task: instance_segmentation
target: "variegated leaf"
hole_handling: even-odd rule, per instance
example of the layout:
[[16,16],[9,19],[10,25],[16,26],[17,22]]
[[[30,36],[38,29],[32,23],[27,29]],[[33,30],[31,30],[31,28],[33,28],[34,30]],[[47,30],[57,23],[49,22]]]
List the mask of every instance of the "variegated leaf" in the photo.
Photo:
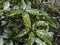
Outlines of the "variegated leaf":
[[22,19],[23,17],[24,24],[26,27],[31,28],[31,23],[30,18],[28,13],[24,12],[22,14]]
[[38,38],[35,38],[35,43],[36,41],[37,45],[47,45],[47,44]]
[[24,29],[18,33],[16,37],[21,37],[27,34],[28,34],[29,30],[27,27],[26,29]]
[[50,36],[50,33],[44,30],[37,30],[36,32],[37,36],[43,40],[45,43],[46,41],[49,45],[53,45],[51,43],[51,41],[52,36]]
[[26,45],[33,45],[35,37],[34,33],[32,31],[29,35],[29,37],[27,43],[23,44]]
[[19,14],[23,12],[21,9],[13,9],[15,10],[8,11],[6,15],[9,16],[15,16],[13,15]]
[[40,11],[37,9],[30,9],[25,11],[27,11],[27,12],[34,15],[38,15],[41,16],[43,14],[38,12]]
[[36,24],[37,26],[44,25],[48,26],[49,24],[47,22],[43,21],[38,21]]

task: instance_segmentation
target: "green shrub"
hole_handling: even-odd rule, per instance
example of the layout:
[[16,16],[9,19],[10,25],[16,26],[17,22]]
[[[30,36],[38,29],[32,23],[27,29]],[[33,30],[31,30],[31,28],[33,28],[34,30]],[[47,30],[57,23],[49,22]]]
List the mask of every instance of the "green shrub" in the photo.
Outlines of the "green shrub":
[[[43,6],[42,6],[43,4],[44,5],[42,0],[37,0],[37,1],[35,0],[31,2],[32,1],[26,0],[19,0],[21,1],[17,0],[3,0],[5,1],[1,0],[0,1],[0,7],[1,5],[0,10],[0,24],[1,22],[0,27],[0,45],[19,45],[17,44],[22,45],[52,45],[53,34],[55,34],[53,32],[49,32],[49,27],[55,28],[56,29],[57,28],[53,21],[54,21],[52,17],[53,16],[49,16],[51,15],[47,13],[42,9],[44,9]],[[37,8],[32,7],[35,3],[36,2],[37,6],[38,4],[37,3],[39,2],[40,5],[41,3],[41,5],[39,8],[35,7]]]

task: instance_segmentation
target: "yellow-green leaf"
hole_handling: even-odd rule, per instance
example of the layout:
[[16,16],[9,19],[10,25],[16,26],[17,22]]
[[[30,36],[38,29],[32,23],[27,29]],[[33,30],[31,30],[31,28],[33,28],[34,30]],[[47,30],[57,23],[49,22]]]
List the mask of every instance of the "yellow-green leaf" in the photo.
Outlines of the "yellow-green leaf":
[[29,29],[27,28],[25,29],[24,29],[18,33],[16,37],[21,37],[25,35],[29,32]]
[[28,15],[25,11],[24,13],[23,11],[22,16],[24,23],[24,25],[29,28],[31,28],[31,23],[30,19],[29,14]]
[[25,10],[29,13],[35,15],[42,15],[41,12],[40,14],[38,9],[31,9],[29,10]]
[[9,16],[14,16],[14,15],[22,13],[23,11],[19,9],[13,9],[15,10],[8,11],[6,15]]
[[50,33],[44,30],[37,30],[36,32],[37,36],[45,42],[49,44],[50,45],[52,45],[51,40],[51,39],[53,35],[51,37]]
[[37,26],[44,25],[48,26],[48,23],[44,21],[38,21],[36,24]]
[[27,43],[23,45],[33,45],[35,37],[34,33],[32,31],[29,35],[29,37]]

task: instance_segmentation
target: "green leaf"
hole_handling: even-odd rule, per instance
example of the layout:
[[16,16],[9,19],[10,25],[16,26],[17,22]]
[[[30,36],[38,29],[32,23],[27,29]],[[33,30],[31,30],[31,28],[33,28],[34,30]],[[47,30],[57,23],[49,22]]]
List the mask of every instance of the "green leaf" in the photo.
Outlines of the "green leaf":
[[40,14],[38,9],[31,9],[29,10],[25,10],[29,13],[35,15],[42,15],[41,12]]
[[37,45],[47,45],[47,44],[38,38],[35,38],[35,43],[36,41]]
[[4,9],[2,10],[8,10],[10,6],[10,1],[9,3],[8,1],[4,3]]
[[50,33],[44,30],[37,30],[36,32],[37,36],[45,42],[49,44],[49,45],[53,45],[51,43],[51,40],[52,36],[51,38]]
[[44,16],[48,19],[51,19],[50,15],[46,12],[43,11],[41,12],[43,16]]
[[35,37],[34,33],[32,31],[29,35],[29,37],[27,43],[23,45],[33,45]]
[[3,15],[3,10],[0,10],[0,16]]
[[56,29],[57,29],[57,28],[56,24],[52,22],[51,24],[50,22],[50,26]]
[[55,32],[49,32],[49,34],[51,38],[52,41],[54,33]]
[[57,27],[55,23],[54,24],[53,20],[48,20],[49,25],[54,28],[57,29]]
[[29,30],[27,27],[26,29],[24,29],[18,33],[16,37],[21,37],[27,34],[28,34]]
[[36,3],[40,3],[40,4],[45,0],[37,0]]
[[36,28],[35,22],[32,26],[32,30],[35,30]]
[[44,21],[38,21],[36,24],[37,26],[44,25],[48,26],[48,23]]
[[26,0],[26,4],[27,2],[26,6],[26,10],[31,9],[31,2],[28,0]]
[[21,0],[21,9],[25,10],[26,8],[26,4],[24,0]]
[[29,13],[24,12],[23,11],[22,16],[24,23],[24,25],[29,28],[31,28],[31,23],[30,18],[28,14]]
[[23,12],[21,9],[16,9],[14,10],[8,11],[6,15],[9,16],[13,16],[17,14],[19,14]]
[[0,37],[0,45],[4,45],[4,41],[3,38]]
[[11,40],[10,40],[5,44],[8,45],[13,45],[13,41]]

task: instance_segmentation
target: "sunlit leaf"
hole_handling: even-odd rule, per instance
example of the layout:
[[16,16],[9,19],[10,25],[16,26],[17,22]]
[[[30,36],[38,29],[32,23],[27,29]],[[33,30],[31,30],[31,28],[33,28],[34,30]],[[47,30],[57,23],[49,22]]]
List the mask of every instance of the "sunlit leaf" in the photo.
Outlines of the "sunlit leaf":
[[40,14],[38,9],[31,9],[29,10],[25,10],[29,13],[35,15],[42,15],[41,12]]
[[35,37],[34,33],[32,31],[29,35],[29,37],[27,43],[23,45],[33,45]]
[[[47,31],[52,30],[53,29],[54,31],[56,27],[57,28],[55,23],[54,23],[57,18],[53,18],[56,16],[54,15],[58,13],[55,13],[55,10],[51,8],[52,7],[48,5],[49,10],[48,8],[49,11],[50,9],[49,13],[46,8],[45,10],[45,7],[44,7],[46,3],[45,4],[45,0],[0,0],[0,38],[1,36],[0,41],[0,45],[53,45],[52,42],[53,37],[54,33],[53,32],[49,32]],[[51,9],[53,11],[51,12]],[[53,13],[54,14],[50,14],[52,13]],[[58,12],[57,10],[56,12]],[[51,27],[51,29],[49,28]]]
[[6,15],[9,16],[14,16],[14,15],[22,13],[22,10],[18,9],[14,10],[8,11]]
[[22,19],[23,17],[24,24],[26,27],[31,28],[31,23],[30,18],[28,13],[24,12],[22,14]]
[[36,24],[37,26],[44,25],[48,26],[48,23],[44,21],[38,21]]
[[47,44],[52,45],[51,42],[51,40],[52,36],[51,38],[50,33],[44,30],[37,30],[36,32],[37,36],[43,40],[43,41],[49,43]]

